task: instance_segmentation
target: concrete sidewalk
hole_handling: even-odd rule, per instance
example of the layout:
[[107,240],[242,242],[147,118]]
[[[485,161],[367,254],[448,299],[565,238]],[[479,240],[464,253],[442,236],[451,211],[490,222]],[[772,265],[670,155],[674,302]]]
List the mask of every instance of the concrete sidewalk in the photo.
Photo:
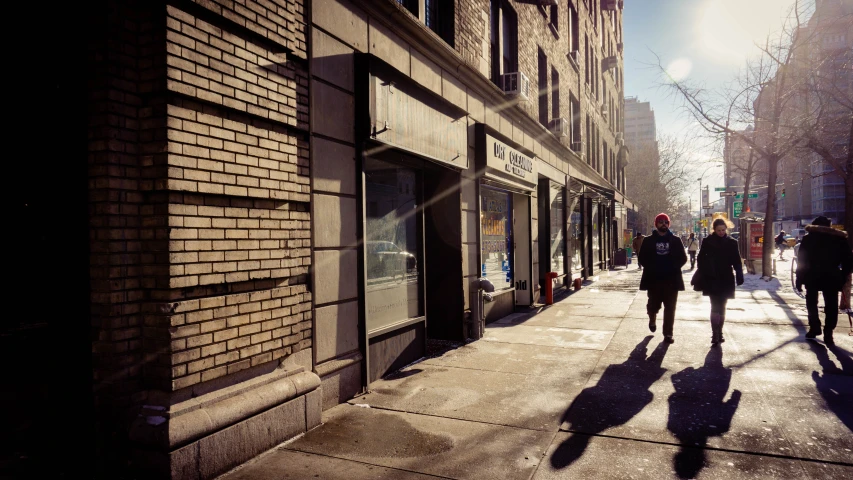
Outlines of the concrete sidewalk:
[[[590,285],[530,314],[516,314],[489,325],[484,339],[429,357],[373,385],[370,393],[325,412],[321,426],[224,475],[222,479],[239,480],[275,478],[388,479],[452,478],[467,479],[638,478],[853,478],[853,337],[847,336],[847,317],[842,314],[835,332],[836,348],[804,340],[806,318],[804,302],[790,289],[784,262],[779,263],[781,279],[766,283],[752,274],[729,306],[722,348],[710,348],[709,301],[690,289],[680,294],[673,346],[662,343],[662,334],[647,331],[646,294],[637,290],[640,274],[634,265],[625,270],[605,273]],[[686,285],[693,272],[684,271]]]

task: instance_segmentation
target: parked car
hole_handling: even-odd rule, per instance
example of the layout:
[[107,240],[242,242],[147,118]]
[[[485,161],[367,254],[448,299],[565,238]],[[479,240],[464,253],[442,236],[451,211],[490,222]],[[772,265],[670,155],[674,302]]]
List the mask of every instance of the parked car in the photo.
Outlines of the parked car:
[[417,261],[415,255],[399,248],[397,245],[389,241],[367,241],[366,245],[368,269],[368,278],[375,279],[390,277],[392,279],[398,277],[405,278],[407,273],[413,273],[417,271]]
[[786,235],[785,237],[785,241],[788,247],[794,247],[799,241],[792,235]]

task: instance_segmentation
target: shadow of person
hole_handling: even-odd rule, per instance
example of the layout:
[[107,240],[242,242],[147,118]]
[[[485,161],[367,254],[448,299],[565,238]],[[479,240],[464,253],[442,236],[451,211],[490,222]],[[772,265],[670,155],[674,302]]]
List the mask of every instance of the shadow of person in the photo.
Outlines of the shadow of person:
[[674,458],[674,468],[679,478],[695,478],[705,465],[705,448],[708,438],[721,435],[729,430],[732,419],[739,405],[741,394],[740,390],[734,390],[728,401],[724,401],[731,381],[732,371],[722,365],[722,348],[712,348],[705,357],[704,366],[697,368],[689,367],[673,375],[672,380],[675,391],[668,397],[669,413],[667,427],[680,442],[681,448]]
[[[849,396],[844,396],[844,391],[850,389],[844,385],[849,385],[853,376],[853,354],[837,346],[828,347],[816,342],[807,342],[816,355],[822,369],[821,373],[813,370],[812,378],[818,391],[828,407],[847,428],[853,432],[853,410],[850,403]],[[829,355],[829,350],[833,353],[840,364],[841,368],[836,365]]]
[[669,345],[662,342],[656,347],[652,354],[646,357],[648,345],[653,337],[648,335],[636,346],[623,363],[610,365],[606,368],[595,386],[585,388],[571,404],[563,418],[563,428],[573,434],[557,448],[549,460],[554,468],[564,468],[570,465],[583,455],[592,435],[598,434],[612,427],[624,424],[637,414],[653,400],[653,395],[649,389],[666,371],[661,365]]

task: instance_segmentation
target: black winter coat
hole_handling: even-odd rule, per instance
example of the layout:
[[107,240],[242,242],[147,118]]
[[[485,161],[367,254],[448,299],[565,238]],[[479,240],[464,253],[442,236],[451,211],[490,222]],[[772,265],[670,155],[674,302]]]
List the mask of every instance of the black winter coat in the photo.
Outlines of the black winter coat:
[[697,275],[701,275],[702,281],[702,291],[704,296],[712,296],[733,299],[735,295],[735,280],[739,284],[743,284],[743,269],[737,241],[728,236],[722,237],[712,233],[703,243],[697,259],[698,267]]
[[841,290],[847,277],[853,269],[853,254],[846,241],[847,233],[843,231],[824,226],[810,225],[805,227],[807,233],[800,244],[797,257],[798,261],[796,275],[798,285],[804,285],[808,288],[822,290]]
[[638,255],[638,263],[644,268],[640,284],[640,290],[648,290],[650,285],[656,283],[663,283],[676,290],[681,291],[685,290],[682,275],[681,268],[687,261],[687,256],[681,240],[669,231],[662,236],[655,230],[652,234],[644,239]]

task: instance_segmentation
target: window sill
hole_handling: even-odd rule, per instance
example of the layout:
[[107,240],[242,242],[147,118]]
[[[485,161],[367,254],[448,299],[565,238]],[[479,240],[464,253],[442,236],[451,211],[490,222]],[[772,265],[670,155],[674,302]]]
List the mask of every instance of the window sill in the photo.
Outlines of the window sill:
[[557,28],[551,23],[549,21],[548,25],[551,32],[555,38],[555,39],[559,40],[560,39],[560,35]]
[[579,74],[579,66],[575,58],[578,54],[578,52],[577,51],[573,51],[568,54],[567,57],[571,66],[573,67],[575,71]]

